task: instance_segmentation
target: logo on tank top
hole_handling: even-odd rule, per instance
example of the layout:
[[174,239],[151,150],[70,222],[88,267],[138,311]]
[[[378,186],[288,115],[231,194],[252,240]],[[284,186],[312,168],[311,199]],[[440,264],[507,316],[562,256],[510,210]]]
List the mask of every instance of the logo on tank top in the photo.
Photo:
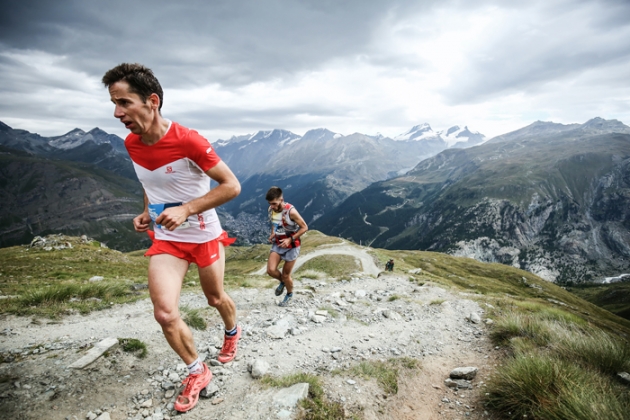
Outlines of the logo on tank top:
[[167,166],[166,168],[166,172],[164,173],[169,174],[175,173],[175,172],[171,166]]

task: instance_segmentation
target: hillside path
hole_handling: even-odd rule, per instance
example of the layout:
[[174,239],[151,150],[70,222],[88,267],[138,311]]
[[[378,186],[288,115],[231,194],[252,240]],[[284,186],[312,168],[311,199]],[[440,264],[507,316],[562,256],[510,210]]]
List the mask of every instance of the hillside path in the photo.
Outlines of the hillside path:
[[[377,276],[382,270],[377,267],[371,255],[368,253],[366,248],[354,246],[344,242],[345,243],[323,247],[307,254],[300,255],[293,269],[294,274],[306,262],[314,258],[325,255],[348,255],[358,259],[361,262],[362,272],[368,275]],[[252,274],[257,275],[266,275],[266,265]]]
[[[471,295],[448,289],[434,283],[415,284],[405,273],[395,272],[375,276],[359,273],[348,280],[295,278],[295,298],[290,307],[280,309],[272,288],[242,288],[228,291],[238,307],[238,322],[243,331],[236,360],[223,366],[215,360],[222,343],[223,327],[216,311],[209,309],[201,290],[182,293],[180,304],[192,309],[204,308],[201,313],[208,322],[208,329],[192,331],[197,348],[212,370],[216,393],[210,398],[201,400],[192,412],[177,415],[172,411],[177,387],[186,374],[186,367],[168,346],[158,325],[153,318],[152,303],[147,299],[84,315],[77,314],[54,320],[7,316],[0,319],[0,379],[0,415],[16,420],[82,420],[105,411],[111,420],[291,419],[297,417],[298,407],[282,407],[275,399],[282,390],[262,386],[247,369],[256,361],[268,364],[270,376],[279,377],[301,373],[316,375],[321,378],[327,399],[342,404],[346,412],[364,420],[436,419],[488,419],[478,399],[499,353],[491,346],[486,325],[470,323],[467,319],[472,312],[484,318],[484,310]],[[417,360],[420,366],[399,376],[397,394],[387,394],[376,381],[352,374],[348,369],[363,362],[384,362],[401,356]],[[148,356],[141,359],[116,347],[81,371],[67,368],[94,345],[107,337],[139,339],[147,345]],[[444,382],[453,368],[475,365],[479,370],[471,389],[449,389]],[[343,247],[310,253],[311,257],[341,250],[359,257],[370,254]]]

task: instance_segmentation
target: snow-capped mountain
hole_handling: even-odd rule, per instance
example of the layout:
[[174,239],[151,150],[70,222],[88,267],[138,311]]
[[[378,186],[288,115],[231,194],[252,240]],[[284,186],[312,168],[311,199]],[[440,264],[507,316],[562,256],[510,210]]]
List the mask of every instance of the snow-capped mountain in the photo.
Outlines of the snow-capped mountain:
[[424,124],[417,125],[413,127],[408,131],[404,133],[394,137],[393,140],[400,141],[416,140],[417,141],[439,137],[439,133],[434,132],[428,123],[422,123]]
[[446,130],[434,131],[428,123],[424,123],[413,127],[408,131],[393,138],[396,141],[423,141],[439,144],[444,141],[444,148],[463,148],[470,147],[481,144],[486,140],[485,136],[478,132],[471,132],[466,125],[463,129],[457,125],[453,126]]
[[467,126],[461,128],[456,125],[447,130],[438,132],[440,136],[447,144],[447,148],[465,148],[475,146],[484,143],[487,139],[484,135],[478,132],[471,132]]
[[77,128],[61,136],[50,137],[48,144],[56,149],[65,150],[70,150],[80,146],[87,142],[91,141],[98,145],[105,144],[109,144],[118,152],[120,152],[126,155],[126,151],[124,146],[124,142],[120,137],[108,133],[97,127],[87,132]]

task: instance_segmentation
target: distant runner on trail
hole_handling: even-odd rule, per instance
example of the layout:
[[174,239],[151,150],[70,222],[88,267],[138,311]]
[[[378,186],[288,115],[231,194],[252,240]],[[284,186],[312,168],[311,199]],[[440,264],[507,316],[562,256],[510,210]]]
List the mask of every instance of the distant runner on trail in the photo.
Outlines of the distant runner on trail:
[[[266,195],[266,199],[269,204],[269,217],[271,224],[271,232],[267,240],[272,244],[266,272],[272,277],[281,282],[275,290],[275,296],[281,296],[286,286],[287,293],[284,299],[280,302],[279,306],[288,306],[293,296],[293,281],[291,277],[291,272],[299,255],[301,243],[299,239],[309,228],[294,206],[284,202],[282,190],[275,186],[270,188]],[[281,259],[285,262],[281,273],[278,268]]]
[[[224,343],[217,360],[225,364],[235,357],[241,329],[236,322],[236,305],[223,289],[225,258],[224,247],[234,242],[221,227],[215,208],[236,197],[240,192],[240,183],[230,169],[216,154],[210,143],[196,132],[162,117],[163,91],[152,71],[145,66],[125,63],[112,68],[103,77],[102,82],[108,88],[111,99],[115,106],[114,117],[120,120],[131,133],[126,137],[125,144],[144,190],[144,211],[132,220],[136,232],[147,232],[154,242],[144,256],[150,256],[148,272],[148,286],[154,309],[154,317],[160,325],[168,343],[188,366],[189,374],[183,382],[184,389],[175,402],[174,409],[185,413],[197,404],[200,391],[210,383],[213,375],[205,363],[199,358],[190,329],[182,319],[179,310],[179,300],[183,279],[191,263],[197,263],[201,287],[209,304],[218,310],[225,325]],[[210,178],[219,184],[210,191]],[[150,222],[154,221],[154,231],[149,231]]]

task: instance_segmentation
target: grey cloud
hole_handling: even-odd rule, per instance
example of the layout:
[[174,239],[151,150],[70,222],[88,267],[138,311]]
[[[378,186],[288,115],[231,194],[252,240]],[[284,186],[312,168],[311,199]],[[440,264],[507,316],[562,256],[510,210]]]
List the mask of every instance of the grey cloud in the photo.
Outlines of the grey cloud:
[[44,1],[17,2],[0,17],[0,39],[11,48],[36,48],[62,55],[67,53],[73,66],[87,70],[98,76],[114,65],[124,61],[137,61],[154,68],[159,77],[172,87],[211,82],[218,82],[225,85],[242,85],[253,81],[285,76],[307,69],[312,69],[333,58],[359,53],[369,45],[373,28],[388,13],[406,13],[423,6],[399,0],[389,0],[377,2],[351,1],[296,1],[283,0],[264,2],[253,0],[234,2],[197,0],[184,2],[126,1],[90,2],[66,0],[52,2]]
[[210,131],[220,126],[224,130],[233,130],[235,134],[244,134],[238,131],[243,130],[253,132],[260,130],[279,128],[286,129],[297,125],[302,126],[303,122],[299,121],[302,115],[311,115],[316,117],[333,119],[346,114],[351,111],[337,108],[332,109],[313,104],[304,104],[304,105],[281,108],[255,110],[229,109],[219,107],[209,106],[202,111],[188,111],[183,113],[173,112],[164,115],[183,124],[201,131],[205,130]]

